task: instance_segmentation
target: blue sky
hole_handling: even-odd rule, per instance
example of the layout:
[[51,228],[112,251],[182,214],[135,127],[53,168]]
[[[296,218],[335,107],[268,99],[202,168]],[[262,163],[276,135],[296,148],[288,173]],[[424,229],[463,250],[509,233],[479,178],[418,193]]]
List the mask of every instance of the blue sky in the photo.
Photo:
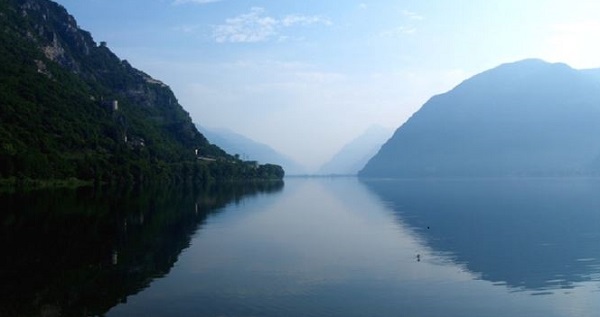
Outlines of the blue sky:
[[548,0],[460,1],[360,1],[144,0],[58,0],[76,18],[81,28],[91,32],[97,42],[105,41],[118,56],[170,86],[194,121],[209,127],[227,128],[269,145],[312,169],[325,162],[346,143],[374,124],[396,129],[433,95],[445,92],[472,75],[501,64],[527,58],[541,58],[551,62],[564,62],[576,68],[600,68],[600,1]]

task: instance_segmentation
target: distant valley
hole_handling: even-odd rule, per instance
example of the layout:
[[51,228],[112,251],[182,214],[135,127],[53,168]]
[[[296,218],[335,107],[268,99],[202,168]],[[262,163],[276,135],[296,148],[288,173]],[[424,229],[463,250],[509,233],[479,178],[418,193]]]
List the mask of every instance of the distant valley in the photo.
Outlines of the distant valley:
[[363,133],[346,145],[318,170],[317,174],[322,175],[356,175],[365,165],[378,151],[383,144],[391,137],[393,131],[377,125],[373,125]]
[[209,128],[196,124],[197,129],[207,138],[209,142],[218,146],[227,152],[233,154],[238,154],[243,160],[257,161],[260,163],[270,162],[282,166],[285,171],[286,175],[305,175],[307,172],[303,166],[292,159],[278,152],[268,145],[258,142],[233,131],[222,128]]

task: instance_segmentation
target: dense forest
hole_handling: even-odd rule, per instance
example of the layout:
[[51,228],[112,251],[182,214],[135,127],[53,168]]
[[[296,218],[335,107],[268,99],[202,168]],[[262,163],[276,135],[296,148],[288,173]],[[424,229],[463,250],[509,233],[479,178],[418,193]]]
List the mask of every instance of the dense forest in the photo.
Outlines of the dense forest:
[[127,61],[119,59],[104,42],[96,43],[88,32],[79,29],[75,20],[62,6],[47,0],[0,0],[0,179],[7,181],[74,179],[101,182],[141,182],[155,180],[207,182],[213,180],[273,178],[282,178],[284,173],[280,166],[269,164],[259,165],[254,162],[245,162],[210,143],[197,129],[168,86],[131,66]]

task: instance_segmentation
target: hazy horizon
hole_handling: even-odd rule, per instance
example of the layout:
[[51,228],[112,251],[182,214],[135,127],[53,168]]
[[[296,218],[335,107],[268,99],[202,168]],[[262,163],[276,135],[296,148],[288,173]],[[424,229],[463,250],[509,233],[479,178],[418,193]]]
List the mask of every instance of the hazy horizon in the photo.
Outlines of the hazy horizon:
[[137,68],[170,86],[195,123],[211,127],[226,128],[268,145],[311,169],[317,168],[374,123],[390,129],[398,128],[433,95],[443,93],[475,74],[505,63],[528,58],[540,58],[550,62],[563,62],[577,69],[600,67],[600,47],[594,43],[600,36],[600,4],[586,1],[504,1],[500,3],[462,1],[458,2],[382,1],[306,2],[282,1],[274,3],[263,1],[236,2],[229,0],[92,1],[58,0],[76,19],[80,27],[90,32],[97,42],[106,41],[110,49]]

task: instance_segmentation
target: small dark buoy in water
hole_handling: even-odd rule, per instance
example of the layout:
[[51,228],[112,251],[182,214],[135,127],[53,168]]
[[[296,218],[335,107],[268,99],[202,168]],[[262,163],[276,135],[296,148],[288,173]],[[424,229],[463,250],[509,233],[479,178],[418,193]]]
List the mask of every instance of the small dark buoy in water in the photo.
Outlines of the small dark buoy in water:
[[417,254],[416,258],[417,256],[417,261],[420,262],[420,256],[421,258],[420,254]]
[[430,229],[429,225],[428,227],[427,225],[427,229]]

